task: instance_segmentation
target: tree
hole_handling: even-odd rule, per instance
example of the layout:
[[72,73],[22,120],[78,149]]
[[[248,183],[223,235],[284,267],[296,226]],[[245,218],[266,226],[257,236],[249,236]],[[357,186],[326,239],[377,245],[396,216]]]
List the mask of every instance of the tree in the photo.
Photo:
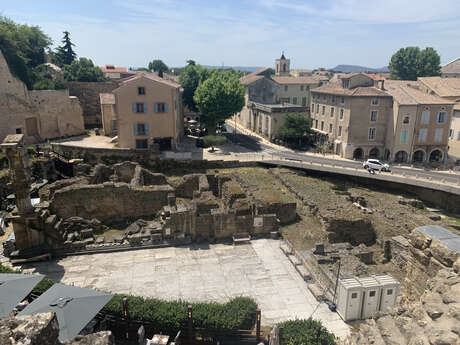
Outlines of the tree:
[[50,90],[65,89],[65,86],[63,82],[62,77],[58,79],[56,71],[54,74],[51,71],[51,67],[47,66],[43,64],[38,66],[33,69],[33,90]]
[[308,119],[305,114],[295,113],[287,113],[285,117],[285,123],[279,128],[278,132],[278,136],[289,143],[295,147],[302,147],[302,139],[306,138],[310,139],[312,133],[311,126],[311,119]]
[[335,336],[324,327],[320,321],[309,318],[306,320],[291,320],[280,323],[278,327],[282,329],[280,340],[280,345],[335,345]]
[[440,58],[436,51],[432,48],[428,47],[421,51],[419,47],[408,47],[399,49],[391,58],[389,66],[392,78],[404,80],[417,80],[418,77],[433,76],[440,75]]
[[67,31],[63,31],[64,36],[62,40],[63,45],[58,47],[55,52],[54,57],[53,63],[61,67],[65,65],[69,65],[74,61],[75,61],[77,56],[72,47],[72,46],[76,46],[71,42],[70,37],[70,33]]
[[162,60],[152,60],[148,65],[149,70],[154,70],[152,71],[157,72],[160,77],[163,77],[163,73],[168,71],[169,68],[168,67]]
[[180,75],[179,82],[184,89],[183,96],[183,103],[187,106],[189,110],[194,112],[199,111],[193,98],[196,90],[200,83],[204,82],[210,75],[210,70],[207,69],[199,65],[190,64],[185,67]]
[[222,136],[209,135],[204,137],[203,136],[203,140],[205,147],[211,147],[211,152],[213,152],[215,151],[214,147],[217,146],[221,146],[225,144],[226,142],[226,137]]
[[197,63],[193,60],[190,59],[186,61],[187,65],[191,65],[195,66],[196,64]]
[[194,94],[194,101],[202,114],[200,120],[206,127],[211,135],[215,135],[217,124],[223,122],[238,112],[241,111],[245,103],[244,90],[243,86],[240,84],[238,76],[233,70],[217,70],[212,72],[211,76],[199,85]]
[[74,60],[70,65],[65,65],[62,70],[63,70],[64,78],[67,81],[92,82],[98,82],[106,80],[101,69],[93,64],[92,60],[82,57],[78,60]]

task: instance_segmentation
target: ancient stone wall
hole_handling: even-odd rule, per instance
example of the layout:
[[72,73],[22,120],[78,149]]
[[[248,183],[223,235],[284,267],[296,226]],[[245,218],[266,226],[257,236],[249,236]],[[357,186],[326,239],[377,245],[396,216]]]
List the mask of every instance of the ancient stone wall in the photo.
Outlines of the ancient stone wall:
[[70,82],[66,83],[66,87],[68,87],[70,96],[77,96],[83,109],[83,115],[85,128],[90,129],[97,127],[102,128],[102,122],[101,107],[99,95],[101,93],[110,93],[118,87],[118,83],[113,81],[106,82]]
[[296,209],[296,203],[288,203],[276,202],[278,203],[273,203],[261,205],[257,205],[257,214],[276,214],[281,224],[287,224],[291,223],[295,221],[297,216]]

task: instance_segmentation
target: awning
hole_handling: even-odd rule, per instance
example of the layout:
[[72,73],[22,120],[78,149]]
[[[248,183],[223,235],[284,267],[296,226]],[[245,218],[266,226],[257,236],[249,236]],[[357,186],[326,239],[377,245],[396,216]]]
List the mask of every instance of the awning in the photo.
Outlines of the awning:
[[44,277],[43,275],[36,274],[25,274],[5,273],[0,275],[0,317],[3,318],[9,317],[10,312],[14,309],[16,305],[25,299],[25,298]]
[[19,316],[50,312],[56,313],[59,325],[59,340],[62,341],[73,339],[95,316],[111,299],[113,295],[93,290],[60,284],[55,284],[39,297],[26,307],[23,311],[18,314]]
[[322,131],[318,129],[314,128],[311,128],[312,130],[323,135],[328,135],[328,132]]

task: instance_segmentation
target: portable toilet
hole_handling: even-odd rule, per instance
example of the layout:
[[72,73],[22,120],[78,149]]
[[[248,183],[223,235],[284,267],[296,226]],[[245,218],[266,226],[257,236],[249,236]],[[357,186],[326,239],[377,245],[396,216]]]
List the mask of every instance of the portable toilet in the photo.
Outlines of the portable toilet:
[[338,284],[337,307],[337,311],[344,321],[348,321],[360,319],[361,313],[362,290],[362,286],[360,282],[354,277],[350,278],[339,279]]
[[396,302],[396,297],[398,296],[400,287],[400,283],[390,275],[377,275],[373,277],[378,281],[381,286],[381,295],[379,305],[379,311],[384,311],[393,306]]
[[357,278],[361,284],[362,288],[362,302],[361,319],[366,319],[371,317],[375,315],[375,314],[379,309],[380,300],[381,292],[381,286],[379,282],[373,277],[367,277],[363,278]]

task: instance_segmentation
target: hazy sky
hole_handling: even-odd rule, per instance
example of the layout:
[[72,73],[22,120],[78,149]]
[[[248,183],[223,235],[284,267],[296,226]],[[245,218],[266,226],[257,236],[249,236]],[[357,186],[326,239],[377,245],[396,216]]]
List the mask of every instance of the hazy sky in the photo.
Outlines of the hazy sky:
[[338,64],[352,64],[378,68],[387,65],[392,54],[402,46],[433,46],[441,56],[442,65],[460,56],[460,0],[250,0],[105,0],[0,0],[0,13],[17,22],[40,26],[56,43],[60,43],[63,30],[69,30],[78,55],[91,58],[97,65],[112,64],[123,66],[146,66],[150,60],[160,58],[170,66],[183,66],[188,58],[205,65],[272,66],[283,50],[291,62],[291,68],[302,68],[333,67]]

